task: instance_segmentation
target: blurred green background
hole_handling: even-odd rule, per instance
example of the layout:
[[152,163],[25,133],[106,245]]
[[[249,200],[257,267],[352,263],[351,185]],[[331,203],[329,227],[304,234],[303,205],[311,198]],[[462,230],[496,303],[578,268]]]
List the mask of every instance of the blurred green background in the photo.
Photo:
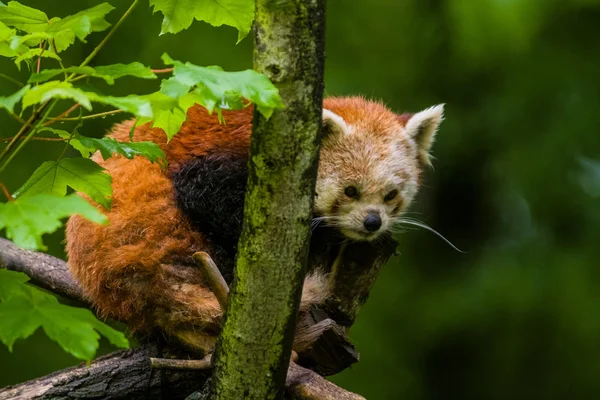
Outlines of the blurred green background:
[[[326,91],[328,95],[360,94],[383,100],[396,111],[416,111],[440,102],[446,103],[446,117],[434,149],[435,171],[429,171],[413,212],[468,253],[460,254],[426,231],[410,231],[401,236],[400,254],[385,267],[351,334],[361,354],[361,363],[332,379],[346,388],[372,399],[594,399],[600,396],[600,77],[600,0],[372,0],[368,1],[328,0]],[[236,32],[230,28],[213,28],[198,22],[182,34],[158,36],[162,15],[153,15],[146,3],[139,7],[94,61],[96,65],[137,61],[161,69],[160,55],[166,51],[174,58],[202,65],[219,64],[229,71],[251,67],[251,37],[235,46]],[[0,388],[77,363],[39,332],[31,338],[17,343],[12,354],[0,345]],[[44,159],[56,159],[63,146],[34,141],[0,178],[14,192]],[[100,1],[22,0],[25,4],[45,10],[51,16],[66,16]],[[116,95],[156,91],[158,81],[122,80],[109,91]],[[67,65],[79,63],[103,37],[96,33],[87,45],[79,44],[66,52]],[[84,124],[83,132],[100,137],[121,115]],[[19,125],[5,114],[0,112],[0,137],[13,136]],[[46,238],[51,254],[64,257],[61,232]],[[27,71],[18,74],[12,62],[0,59],[0,71],[27,80]],[[131,2],[112,0],[117,9],[108,18],[114,23]],[[0,79],[0,96],[14,92],[14,86]]]

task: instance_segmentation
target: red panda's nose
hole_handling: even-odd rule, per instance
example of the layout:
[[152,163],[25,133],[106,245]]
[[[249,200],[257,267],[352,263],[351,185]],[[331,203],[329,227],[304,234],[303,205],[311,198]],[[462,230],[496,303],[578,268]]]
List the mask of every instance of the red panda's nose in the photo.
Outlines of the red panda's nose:
[[365,219],[363,223],[364,226],[366,230],[370,232],[374,232],[376,231],[381,227],[382,223],[381,219],[379,215],[375,213],[369,213]]

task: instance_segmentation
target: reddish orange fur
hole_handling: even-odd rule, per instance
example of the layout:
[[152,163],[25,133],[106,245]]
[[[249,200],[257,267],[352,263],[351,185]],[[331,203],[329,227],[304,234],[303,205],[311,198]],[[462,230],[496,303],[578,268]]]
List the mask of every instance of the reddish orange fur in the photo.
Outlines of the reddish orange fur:
[[335,97],[324,99],[324,107],[343,118],[346,123],[354,126],[358,129],[371,132],[373,135],[386,136],[393,135],[399,123],[398,115],[389,110],[383,103],[365,99],[363,97]]
[[[166,171],[144,158],[136,157],[131,161],[119,155],[103,161],[98,153],[92,157],[112,175],[113,203],[110,212],[100,208],[108,216],[109,225],[99,225],[74,215],[67,224],[67,249],[71,270],[87,295],[103,316],[116,318],[127,322],[133,331],[144,331],[156,326],[197,350],[211,350],[221,322],[222,311],[215,297],[194,265],[192,254],[198,251],[212,253],[210,243],[198,232],[194,231],[176,206],[173,187],[168,175],[190,159],[203,155],[212,149],[226,149],[231,153],[247,154],[251,130],[252,108],[231,112],[224,111],[225,125],[219,123],[216,115],[208,115],[205,109],[197,105],[188,110],[187,119],[179,133],[168,143],[163,130],[151,128],[148,124],[135,129],[134,141],[152,141],[160,145],[165,153],[169,165]],[[324,101],[324,107],[341,116],[346,122],[383,140],[377,141],[383,154],[388,152],[389,137],[406,122],[380,104],[357,97],[347,98],[329,98]],[[307,276],[303,301],[304,307],[323,301],[328,293],[326,280],[321,276]],[[129,121],[116,126],[110,135],[120,141],[127,141],[133,122]],[[400,138],[411,152],[416,153],[415,145],[410,139]],[[357,166],[347,159],[343,168],[348,171]],[[359,136],[357,140],[369,140]],[[326,152],[321,158],[328,157]]]
[[[197,330],[217,332],[222,312],[215,297],[205,284],[201,275],[195,268],[180,268],[194,265],[191,255],[197,251],[211,252],[208,242],[191,228],[176,206],[172,184],[167,175],[157,164],[151,164],[146,158],[136,157],[131,161],[119,155],[103,161],[97,153],[93,159],[109,171],[113,180],[113,206],[107,213],[109,225],[98,225],[78,216],[71,217],[67,226],[67,249],[71,270],[102,315],[126,321],[134,331],[145,330],[157,325],[169,333],[186,335]],[[212,147],[226,147],[241,154],[247,152],[251,127],[252,109],[235,112],[223,112],[228,125],[219,124],[216,115],[210,115],[198,105],[189,110],[186,122],[179,133],[167,144],[164,132],[146,125],[136,128],[134,141],[154,141],[162,147],[169,163],[168,171],[178,169],[182,162],[204,153]],[[115,127],[110,136],[122,141],[127,141],[132,123],[128,121]],[[203,335],[195,335],[201,343]]]
[[[209,242],[200,233],[193,230],[176,206],[173,187],[167,173],[177,170],[185,161],[203,154],[213,148],[226,149],[241,156],[248,152],[251,129],[252,109],[224,113],[226,125],[219,124],[216,114],[210,115],[198,105],[188,110],[187,120],[178,134],[168,144],[164,131],[146,125],[136,128],[133,141],[153,141],[161,146],[169,163],[167,171],[139,156],[131,160],[118,155],[104,161],[97,153],[92,157],[112,175],[113,201],[111,210],[106,212],[109,219],[109,225],[99,225],[74,215],[67,224],[67,251],[71,270],[101,314],[127,322],[132,331],[147,331],[155,325],[195,350],[211,350],[221,322],[222,311],[215,297],[194,265],[192,254],[198,251],[212,252]],[[129,134],[133,121],[129,121],[116,126],[110,135],[120,141],[129,141]],[[321,282],[317,279],[306,288],[305,304],[322,301],[323,294],[315,295]]]

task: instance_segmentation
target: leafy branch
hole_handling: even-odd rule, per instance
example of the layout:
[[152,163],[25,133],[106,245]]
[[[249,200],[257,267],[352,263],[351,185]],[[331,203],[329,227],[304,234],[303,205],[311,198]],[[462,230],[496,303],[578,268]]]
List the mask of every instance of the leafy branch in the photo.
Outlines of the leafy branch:
[[[86,59],[81,63],[79,67],[83,67],[89,64],[93,58],[97,55],[110,39],[116,31],[133,11],[139,3],[139,0],[134,0],[128,9],[104,38],[94,49]],[[74,77],[75,74],[72,74],[67,80]]]
[[[17,65],[25,61],[33,71],[26,85],[11,95],[0,98],[0,106],[16,119],[24,123],[14,136],[0,141],[8,144],[0,151],[0,173],[5,171],[14,158],[30,140],[44,140],[50,142],[66,141],[85,157],[100,149],[104,158],[116,153],[127,157],[142,156],[155,161],[165,158],[158,145],[151,143],[119,143],[111,139],[94,139],[76,135],[70,139],[61,130],[49,130],[59,138],[45,138],[37,135],[58,122],[79,122],[124,112],[135,115],[138,125],[151,122],[154,127],[163,129],[169,139],[180,129],[189,107],[196,103],[204,105],[209,112],[216,111],[221,118],[221,109],[241,109],[251,102],[255,103],[260,112],[268,116],[273,109],[282,107],[278,93],[266,77],[252,71],[226,72],[218,67],[201,67],[173,60],[165,55],[162,60],[174,66],[161,69],[151,69],[137,62],[90,67],[90,63],[112,37],[140,2],[135,0],[89,55],[77,66],[64,67],[59,55],[77,39],[84,41],[88,35],[111,27],[104,17],[115,8],[105,3],[63,18],[50,18],[43,12],[11,0],[7,6],[0,6],[0,55],[12,57]],[[173,74],[162,82],[160,90],[152,94],[114,97],[82,90],[74,84],[82,79],[101,79],[112,85],[115,80],[127,76],[145,79],[157,79],[157,74]],[[68,116],[78,108],[92,111],[92,102],[113,106],[112,110],[73,117]],[[95,200],[109,198],[111,194],[110,187],[103,188],[100,195],[84,187],[79,189]],[[76,102],[66,110],[53,117],[52,112],[60,98]],[[46,56],[57,61],[61,68],[42,68],[41,59]],[[17,197],[30,195],[31,180],[15,192]],[[43,190],[34,191],[66,194],[61,188],[58,192],[46,184]],[[91,177],[98,179],[107,173],[98,167]],[[65,182],[64,188],[82,186],[70,179]],[[33,109],[27,119],[20,117],[29,109]],[[100,200],[100,204],[110,208],[110,203]],[[58,75],[65,75],[64,80],[55,80]],[[18,114],[14,110],[20,103],[21,109]],[[34,175],[43,169],[43,164]]]

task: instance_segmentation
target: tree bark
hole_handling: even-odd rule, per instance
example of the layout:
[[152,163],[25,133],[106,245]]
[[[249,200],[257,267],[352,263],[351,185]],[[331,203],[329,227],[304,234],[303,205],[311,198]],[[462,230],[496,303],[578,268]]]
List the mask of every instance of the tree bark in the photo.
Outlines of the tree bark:
[[0,389],[0,400],[76,400],[95,399],[124,400],[183,399],[195,390],[201,388],[210,373],[206,371],[189,371],[153,370],[150,365],[150,357],[158,356],[159,352],[155,344],[139,346],[133,350],[119,351],[99,358],[89,366],[83,365],[59,371],[41,378],[10,387]]
[[366,301],[382,267],[394,253],[398,243],[390,237],[386,237],[376,243],[364,242],[351,243],[347,247],[343,248],[338,256],[339,263],[333,272],[331,294],[328,298],[324,308],[328,315],[340,325],[349,327],[353,325],[360,309]]
[[254,68],[259,72],[265,73],[279,89],[285,109],[276,111],[268,120],[255,111],[250,150],[249,175],[244,208],[244,228],[239,242],[235,277],[232,284],[224,326],[217,343],[215,367],[210,394],[211,399],[275,399],[283,396],[303,278],[308,254],[311,216],[318,161],[318,133],[321,125],[324,58],[324,0],[288,0],[280,1],[256,0]]
[[37,286],[44,288],[67,299],[75,301],[82,304],[89,305],[80,287],[70,274],[67,264],[62,260],[43,253],[23,250],[7,239],[0,238],[0,266],[6,269],[25,273],[31,278],[31,282]]
[[286,379],[286,398],[296,400],[366,400],[362,396],[347,391],[334,385],[319,375],[311,371],[296,364],[292,363],[289,367]]

